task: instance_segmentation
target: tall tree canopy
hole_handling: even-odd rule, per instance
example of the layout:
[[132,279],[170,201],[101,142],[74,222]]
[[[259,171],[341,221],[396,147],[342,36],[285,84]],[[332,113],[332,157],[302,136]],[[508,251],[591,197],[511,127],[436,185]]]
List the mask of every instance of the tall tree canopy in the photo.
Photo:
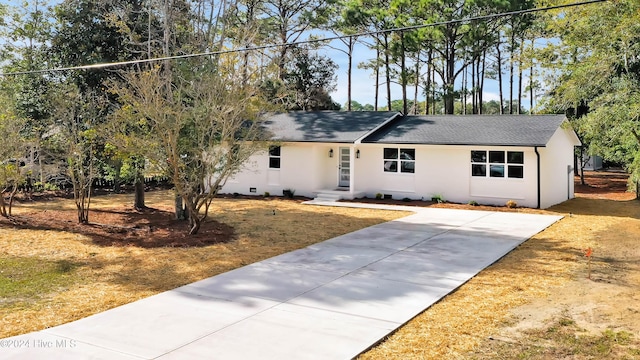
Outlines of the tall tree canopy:
[[640,3],[635,0],[617,0],[609,2],[568,9],[547,19],[551,31],[550,36],[557,37],[560,41],[551,43],[541,54],[546,57],[544,62],[556,81],[547,99],[547,105],[550,111],[564,111],[568,109],[590,109],[585,115],[574,120],[586,143],[590,144],[592,153],[602,155],[607,159],[625,164],[633,175],[633,180],[640,180]]

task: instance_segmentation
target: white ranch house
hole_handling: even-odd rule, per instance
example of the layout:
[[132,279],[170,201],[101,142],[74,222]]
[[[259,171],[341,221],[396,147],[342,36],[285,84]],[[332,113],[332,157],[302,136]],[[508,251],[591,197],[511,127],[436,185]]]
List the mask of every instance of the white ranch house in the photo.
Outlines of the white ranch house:
[[384,196],[399,199],[405,198],[430,200],[434,197],[457,203],[475,201],[480,204],[504,205],[508,200],[515,200],[520,207],[545,208],[574,197],[573,167],[574,149],[580,142],[574,131],[567,125],[566,118],[560,115],[440,116],[407,116],[393,112],[293,112],[273,115],[263,123],[278,145],[253,156],[243,170],[227,181],[220,193],[232,193],[261,195],[267,192],[278,196],[286,189],[294,190],[296,195],[329,199]]

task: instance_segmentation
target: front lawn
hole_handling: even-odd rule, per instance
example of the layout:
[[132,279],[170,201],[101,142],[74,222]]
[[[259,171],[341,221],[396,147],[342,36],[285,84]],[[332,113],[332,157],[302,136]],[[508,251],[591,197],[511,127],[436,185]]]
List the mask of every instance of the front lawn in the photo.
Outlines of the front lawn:
[[191,239],[183,236],[182,224],[176,225],[169,220],[173,200],[169,191],[147,193],[147,205],[155,209],[141,213],[131,211],[132,195],[116,195],[95,197],[89,225],[76,225],[74,219],[75,213],[72,200],[57,199],[20,204],[16,209],[16,218],[11,222],[0,219],[0,319],[0,338],[43,329],[71,321],[267,258],[362,228],[408,215],[403,212],[308,206],[293,200],[273,199],[266,200],[218,199],[212,212],[212,226],[206,225],[202,235]]
[[[635,359],[640,358],[640,201],[634,200],[635,194],[625,192],[626,178],[625,174],[593,172],[587,175],[588,186],[576,186],[576,198],[548,209],[548,213],[565,215],[563,219],[526,242],[451,294],[415,318],[373,349],[362,355],[361,359],[474,359]],[[588,247],[593,249],[592,268],[590,279],[585,251]]]

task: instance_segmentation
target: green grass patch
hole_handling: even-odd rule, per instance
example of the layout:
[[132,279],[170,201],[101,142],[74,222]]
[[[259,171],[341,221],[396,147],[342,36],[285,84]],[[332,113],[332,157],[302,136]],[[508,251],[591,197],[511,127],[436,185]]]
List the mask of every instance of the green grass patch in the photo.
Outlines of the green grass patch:
[[5,306],[10,306],[14,304],[27,301],[28,302],[42,298],[42,297],[66,287],[76,282],[79,278],[76,274],[76,270],[80,265],[68,260],[58,260],[54,261],[33,257],[9,257],[7,258],[0,258],[0,300],[0,305]]
[[516,349],[508,345],[502,347],[499,352],[506,354],[515,350],[515,359],[538,359],[571,357],[588,358],[621,358],[620,354],[628,353],[632,355],[637,351],[636,346],[638,345],[631,333],[626,331],[616,331],[609,329],[597,335],[589,334],[583,329],[577,326],[574,320],[564,316],[545,329],[525,331],[526,335]]

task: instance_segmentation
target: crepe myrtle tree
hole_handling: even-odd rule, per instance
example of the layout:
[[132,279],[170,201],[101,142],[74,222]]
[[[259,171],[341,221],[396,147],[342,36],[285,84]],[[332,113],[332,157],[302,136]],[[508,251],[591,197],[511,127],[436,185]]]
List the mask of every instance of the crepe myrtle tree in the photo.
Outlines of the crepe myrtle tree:
[[146,156],[163,169],[173,183],[176,195],[184,206],[185,217],[189,223],[189,234],[196,234],[207,217],[215,196],[228,179],[238,172],[249,158],[266,147],[265,136],[259,122],[259,114],[267,104],[256,95],[256,89],[242,81],[242,71],[235,66],[238,62],[234,54],[217,58],[215,64],[183,64],[174,67],[160,66],[141,72],[130,72],[123,75],[123,83],[111,88],[119,97],[123,105],[115,115],[120,121],[139,129],[129,133],[137,135],[139,144],[145,148]]
[[[22,170],[24,163],[20,158],[24,155],[25,143],[19,134],[23,126],[24,119],[17,117],[7,106],[7,98],[3,97],[0,100],[4,100],[0,114],[0,139],[2,139],[2,146],[0,146],[0,216],[7,218],[11,217],[13,200],[20,186],[25,180],[25,175]],[[5,201],[5,194],[9,195]]]
[[89,212],[92,196],[92,184],[98,173],[99,155],[104,146],[104,121],[106,104],[109,100],[102,94],[90,91],[82,92],[75,84],[63,83],[54,98],[55,109],[53,115],[53,125],[50,131],[49,141],[59,147],[66,161],[66,171],[72,186],[78,222],[86,225],[89,221]]

